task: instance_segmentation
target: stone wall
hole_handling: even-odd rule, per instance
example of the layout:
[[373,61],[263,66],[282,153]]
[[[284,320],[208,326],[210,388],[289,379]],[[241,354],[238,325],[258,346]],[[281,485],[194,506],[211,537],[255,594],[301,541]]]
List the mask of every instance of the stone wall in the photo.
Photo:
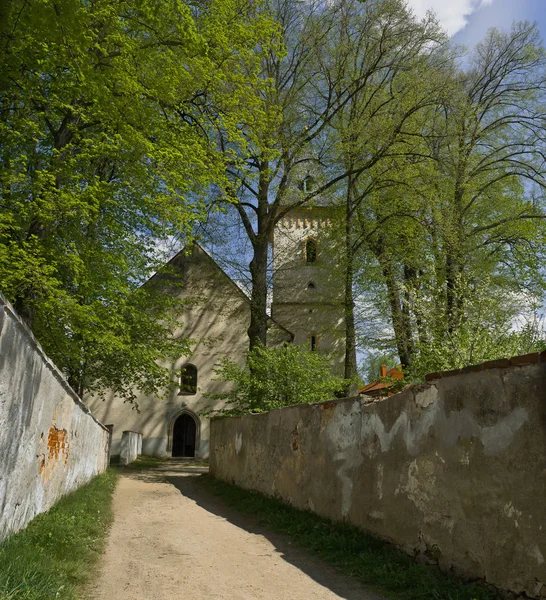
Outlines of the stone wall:
[[8,303],[0,295],[0,541],[10,534],[22,528],[39,513],[46,511],[60,498],[105,470],[108,463],[108,430],[97,421],[66,382],[63,376],[47,357],[33,336]]
[[211,432],[211,472],[214,477],[277,497],[301,509],[307,509],[330,519],[347,520],[427,562],[434,562],[469,579],[480,578],[500,588],[534,597],[546,596],[546,361],[546,357],[537,354],[470,368],[465,372],[434,374],[426,385],[414,386],[385,400],[371,403],[366,398],[346,399],[313,405],[299,405],[262,414],[213,420]]

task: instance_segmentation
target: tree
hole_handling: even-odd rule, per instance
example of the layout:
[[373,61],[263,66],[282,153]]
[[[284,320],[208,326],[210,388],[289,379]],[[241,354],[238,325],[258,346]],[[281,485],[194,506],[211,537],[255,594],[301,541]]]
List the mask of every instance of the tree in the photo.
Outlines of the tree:
[[193,223],[204,215],[206,192],[212,184],[222,187],[225,179],[224,156],[210,143],[211,129],[221,127],[227,140],[240,141],[237,124],[253,107],[246,94],[248,85],[259,86],[254,69],[277,30],[273,22],[242,0],[217,0],[193,5],[180,0],[113,3],[105,0],[83,3],[73,0],[26,2],[12,0],[7,6],[1,37],[0,111],[0,277],[2,287],[50,355],[80,392],[99,384],[130,395],[132,384],[156,386],[160,372],[155,361],[187,350],[187,343],[171,336],[173,301],[149,286],[138,289],[141,283],[165,258],[158,249],[171,235],[190,236]]
[[[534,27],[524,23],[515,25],[510,33],[502,34],[493,30],[477,48],[470,71],[456,74],[456,85],[449,99],[430,111],[426,126],[409,164],[401,164],[403,183],[377,195],[364,221],[364,231],[376,231],[367,238],[366,246],[380,267],[397,347],[402,363],[422,373],[422,364],[439,368],[459,357],[474,361],[497,357],[504,352],[530,349],[528,339],[537,339],[535,333],[518,337],[511,329],[513,320],[529,297],[540,298],[544,288],[540,264],[544,249],[544,150],[541,125],[543,117],[545,58]],[[398,211],[402,218],[390,219]]]
[[[464,313],[457,327],[453,329],[446,328],[440,333],[429,336],[425,344],[417,340],[415,345],[416,355],[410,372],[413,377],[423,378],[426,373],[442,370],[448,370],[481,363],[488,360],[528,353],[546,349],[546,337],[527,297],[508,293],[502,286],[496,285],[488,276],[482,280],[476,280],[465,284],[466,296],[462,305]],[[522,302],[527,303],[524,311],[521,306]],[[499,302],[499,294],[504,295]]]
[[299,346],[287,345],[277,348],[268,348],[256,346],[248,352],[247,359],[248,368],[242,368],[232,361],[226,358],[218,366],[216,373],[220,380],[233,384],[229,392],[215,397],[227,401],[224,407],[215,414],[232,415],[261,412],[290,405],[325,401],[333,398],[335,394],[341,391],[345,383],[341,378],[332,375],[327,357]]
[[[431,106],[437,106],[449,93],[450,85],[449,76],[452,59],[447,47],[447,38],[432,17],[420,22],[414,19],[400,2],[385,2],[372,4],[363,10],[358,2],[343,2],[342,18],[338,20],[336,38],[341,40],[341,51],[335,47],[332,51],[343,61],[343,69],[334,68],[347,83],[360,80],[366,81],[351,97],[330,124],[337,151],[335,163],[340,173],[344,173],[340,198],[344,213],[345,324],[346,332],[345,377],[352,378],[356,375],[356,341],[353,293],[355,262],[362,246],[391,219],[405,216],[408,209],[398,206],[393,210],[387,207],[373,225],[368,217],[373,210],[373,196],[380,198],[383,190],[408,185],[399,169],[405,159],[414,155],[419,137],[425,134],[422,128],[424,117]],[[397,320],[393,318],[395,328],[400,332]],[[402,357],[405,349],[400,344],[399,350]]]
[[518,22],[508,34],[492,29],[474,53],[471,70],[460,76],[461,93],[447,108],[446,141],[433,156],[441,174],[448,177],[449,189],[444,210],[449,222],[444,228],[446,283],[446,319],[450,330],[455,329],[460,318],[464,291],[458,289],[456,283],[465,270],[465,254],[489,246],[488,252],[496,252],[508,243],[519,245],[517,239],[510,242],[500,232],[516,232],[526,220],[539,220],[545,216],[539,203],[533,203],[525,192],[525,185],[534,185],[543,191],[546,187],[543,133],[544,106],[546,87],[546,57],[536,26]]
[[[236,209],[252,247],[252,258],[250,263],[251,299],[250,347],[266,343],[267,332],[266,303],[269,241],[276,223],[295,207],[309,205],[334,192],[342,181],[356,178],[383,159],[401,131],[405,118],[389,123],[390,101],[398,94],[392,75],[403,71],[407,78],[410,71],[403,64],[413,56],[415,64],[420,53],[427,54],[427,49],[440,35],[432,20],[420,25],[408,15],[403,2],[396,0],[374,0],[365,4],[351,0],[341,0],[333,3],[302,3],[279,1],[268,4],[281,28],[285,48],[269,52],[262,62],[261,77],[272,84],[266,94],[256,93],[262,103],[261,119],[245,122],[241,128],[246,142],[227,169],[232,191],[226,198]],[[334,143],[328,131],[342,113],[349,111],[355,103],[367,107],[368,119],[377,132],[375,149],[370,145],[358,165],[345,164],[341,169],[333,168]],[[315,187],[311,192],[298,186],[308,169],[321,169]],[[232,148],[220,136],[220,144],[226,151]],[[355,360],[347,371],[354,375]],[[380,135],[384,135],[384,143],[379,143]],[[410,82],[408,77],[404,85],[409,88]],[[416,108],[408,111],[409,117]],[[414,75],[418,74],[414,63]],[[348,353],[354,355],[354,348]]]

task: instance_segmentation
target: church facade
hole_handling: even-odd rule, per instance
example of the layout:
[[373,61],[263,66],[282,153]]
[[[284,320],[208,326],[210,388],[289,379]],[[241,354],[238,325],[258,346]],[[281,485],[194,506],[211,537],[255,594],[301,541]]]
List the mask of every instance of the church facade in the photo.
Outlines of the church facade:
[[[226,382],[216,381],[215,366],[226,356],[243,367],[248,346],[247,330],[250,322],[250,303],[248,297],[222,270],[202,247],[195,242],[188,252],[182,251],[168,263],[176,276],[167,291],[184,301],[185,309],[177,318],[181,328],[174,333],[191,340],[191,354],[164,365],[171,371],[174,387],[165,398],[137,395],[136,407],[109,393],[106,398],[88,397],[84,400],[95,416],[111,429],[112,439],[111,455],[118,455],[122,433],[127,430],[141,433],[143,437],[142,453],[146,455],[209,458],[209,412],[222,407],[222,402],[211,397],[226,390]],[[330,231],[332,220],[327,208],[316,207],[295,209],[278,222],[272,239],[273,255],[273,297],[268,332],[268,345],[275,346],[285,343],[307,344],[311,350],[327,354],[330,358],[334,372],[342,373],[343,363],[343,277],[338,266],[336,246]]]

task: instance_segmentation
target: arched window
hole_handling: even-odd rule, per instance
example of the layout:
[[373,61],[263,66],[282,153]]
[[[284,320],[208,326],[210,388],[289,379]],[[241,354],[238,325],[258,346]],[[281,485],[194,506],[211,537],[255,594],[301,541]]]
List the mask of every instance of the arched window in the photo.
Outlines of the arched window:
[[309,238],[305,244],[305,259],[307,264],[315,263],[317,258],[317,244],[315,239]]
[[316,289],[316,284],[315,286],[314,282],[310,281],[307,286],[307,287],[309,290],[313,290]]
[[309,193],[313,192],[316,188],[316,184],[315,180],[312,176],[308,175],[307,175],[303,181],[302,184],[302,188],[304,193]]
[[197,390],[197,383],[198,375],[197,368],[192,364],[187,364],[182,367],[181,371],[180,386],[180,394],[185,395],[191,395],[196,394]]

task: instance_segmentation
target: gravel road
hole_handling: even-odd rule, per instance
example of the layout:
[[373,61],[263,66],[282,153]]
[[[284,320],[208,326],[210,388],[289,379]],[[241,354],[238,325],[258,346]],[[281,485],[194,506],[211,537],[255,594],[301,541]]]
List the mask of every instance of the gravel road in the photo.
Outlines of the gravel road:
[[166,463],[163,467],[140,474],[128,474],[120,478],[113,500],[114,521],[109,537],[106,551],[101,560],[98,576],[86,591],[85,596],[91,600],[212,600],[331,600],[335,599],[358,600],[382,600],[352,579],[340,575],[321,561],[294,547],[285,537],[270,533],[259,526],[250,518],[227,507],[195,480],[206,469],[187,465]]

